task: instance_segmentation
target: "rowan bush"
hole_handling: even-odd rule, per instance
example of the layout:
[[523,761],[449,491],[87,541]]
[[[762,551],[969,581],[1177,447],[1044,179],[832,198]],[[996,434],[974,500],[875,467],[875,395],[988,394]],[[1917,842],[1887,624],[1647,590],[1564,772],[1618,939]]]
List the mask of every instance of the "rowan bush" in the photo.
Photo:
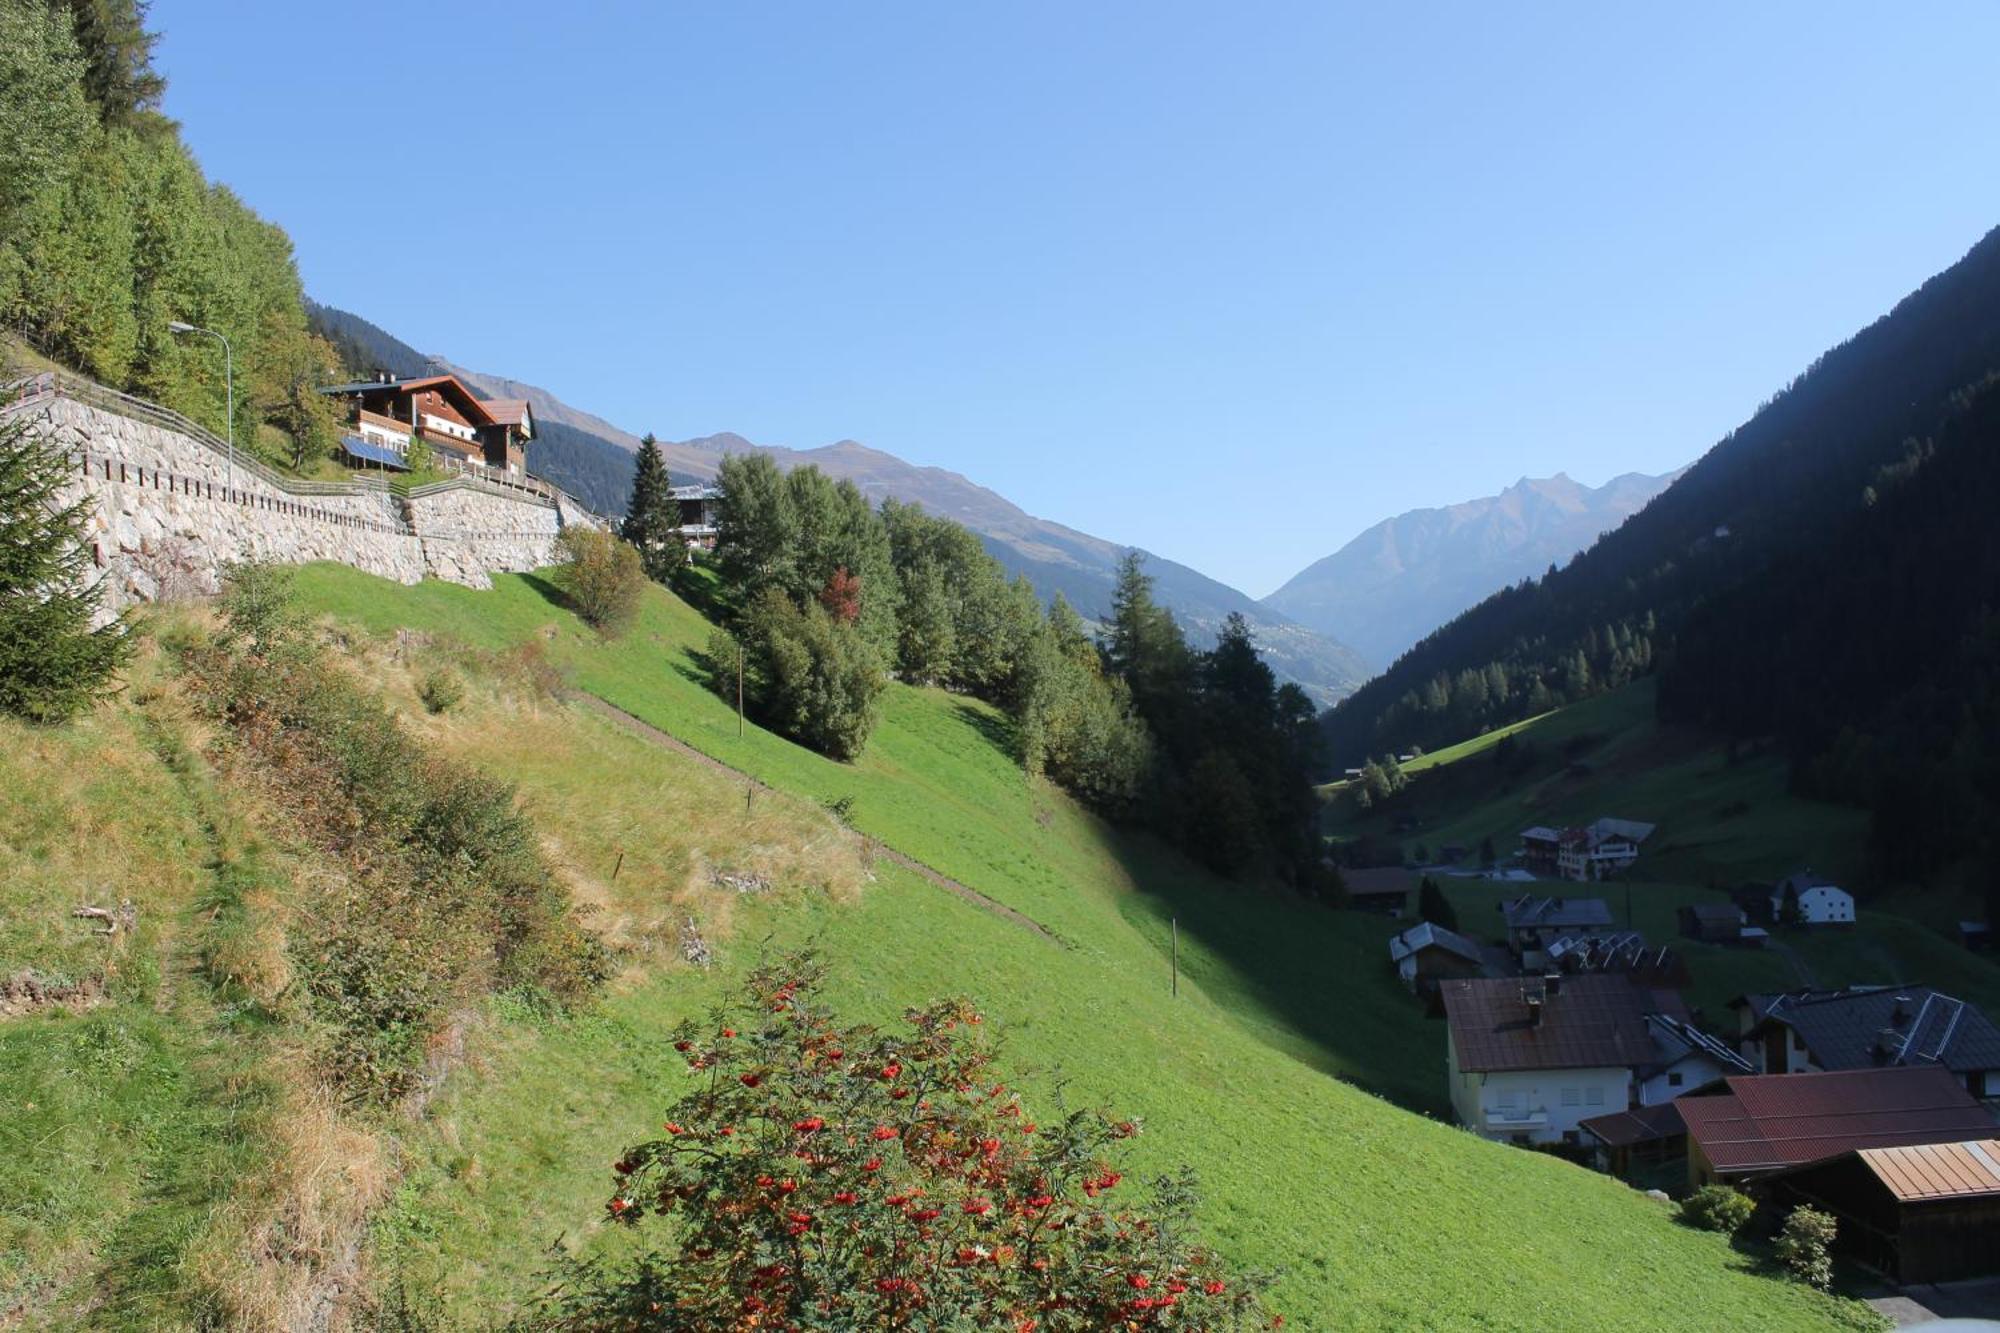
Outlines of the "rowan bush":
[[740,1002],[676,1033],[675,1050],[699,1083],[667,1112],[662,1135],[633,1146],[616,1162],[608,1215],[616,1224],[654,1231],[659,1248],[624,1268],[588,1263],[570,1272],[528,1326],[549,1329],[1006,1329],[1021,1333],[1116,1329],[1239,1329],[1280,1325],[1262,1307],[1263,1278],[1232,1274],[1195,1238],[1193,1182],[1186,1172],[1154,1182],[1146,1208],[1120,1203],[1132,1191],[1116,1161],[1140,1124],[1081,1110],[1038,1124],[1018,1094],[998,1077],[979,1011],[961,998],[909,1010],[904,1032],[840,1025],[817,998],[824,968],[810,955],[794,955],[752,972]]

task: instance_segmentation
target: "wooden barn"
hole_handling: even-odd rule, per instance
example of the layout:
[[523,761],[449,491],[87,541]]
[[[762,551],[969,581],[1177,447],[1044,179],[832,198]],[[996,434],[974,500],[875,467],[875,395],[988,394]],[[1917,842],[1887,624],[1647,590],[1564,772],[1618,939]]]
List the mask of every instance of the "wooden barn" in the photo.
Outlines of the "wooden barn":
[[1774,1201],[1785,1209],[1807,1203],[1832,1214],[1837,1220],[1836,1250],[1905,1284],[1937,1283],[2000,1274],[2000,1140],[1989,1138],[1943,1143],[1860,1149],[1773,1176],[1767,1181]]

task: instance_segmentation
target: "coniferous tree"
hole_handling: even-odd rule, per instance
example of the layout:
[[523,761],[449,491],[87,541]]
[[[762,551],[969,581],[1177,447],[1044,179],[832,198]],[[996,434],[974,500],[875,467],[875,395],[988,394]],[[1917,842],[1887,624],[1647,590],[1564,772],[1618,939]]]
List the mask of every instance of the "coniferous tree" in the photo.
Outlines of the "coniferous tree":
[[0,711],[41,722],[61,721],[77,714],[108,687],[130,651],[122,620],[92,628],[99,611],[102,586],[92,578],[92,561],[85,544],[89,500],[64,503],[60,493],[69,471],[68,459],[29,428],[29,422],[19,414],[0,420]]
[[621,535],[639,550],[647,575],[659,582],[669,577],[681,558],[678,503],[671,494],[671,480],[655,437],[649,433],[642,439],[635,465],[633,487]]
[[1437,882],[1431,876],[1424,876],[1419,885],[1419,915],[1421,919],[1449,930],[1457,930],[1457,921],[1455,910]]

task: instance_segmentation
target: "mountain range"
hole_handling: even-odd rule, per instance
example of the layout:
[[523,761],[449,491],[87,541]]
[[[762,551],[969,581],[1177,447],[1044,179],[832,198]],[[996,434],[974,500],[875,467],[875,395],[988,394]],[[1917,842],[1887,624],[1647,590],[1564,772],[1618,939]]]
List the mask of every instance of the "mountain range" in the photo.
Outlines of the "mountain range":
[[1500,588],[1563,564],[1643,507],[1680,475],[1681,469],[1658,477],[1629,472],[1592,489],[1561,473],[1547,479],[1523,478],[1496,495],[1441,507],[1418,509],[1376,524],[1333,553],[1302,570],[1262,602],[1265,606],[1321,634],[1352,646],[1371,662],[1387,666],[1424,636]]
[[[1003,497],[953,471],[915,465],[851,439],[808,450],[760,445],[732,432],[659,444],[675,482],[711,480],[728,454],[757,451],[769,454],[781,467],[816,466],[833,477],[851,480],[871,499],[896,498],[963,524],[978,535],[1004,568],[1027,576],[1045,598],[1059,592],[1089,620],[1108,613],[1115,570],[1129,547],[1029,514]],[[639,438],[535,385],[457,365],[443,358],[422,354],[359,316],[315,303],[308,311],[316,330],[333,341],[352,370],[381,368],[403,376],[448,370],[485,397],[526,398],[537,415],[534,469],[601,512],[619,513],[624,506]],[[1372,668],[1362,655],[1186,565],[1148,554],[1145,567],[1155,580],[1155,594],[1197,641],[1210,641],[1231,612],[1245,616],[1265,658],[1281,677],[1301,684],[1321,707],[1343,698],[1369,677]]]

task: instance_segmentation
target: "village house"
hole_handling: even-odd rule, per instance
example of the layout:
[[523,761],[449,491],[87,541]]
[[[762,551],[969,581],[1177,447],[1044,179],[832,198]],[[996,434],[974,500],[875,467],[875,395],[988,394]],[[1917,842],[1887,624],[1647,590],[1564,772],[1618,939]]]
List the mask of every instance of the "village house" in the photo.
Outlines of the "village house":
[[1566,829],[1561,835],[1556,861],[1556,871],[1559,877],[1582,882],[1602,880],[1629,867],[1638,857],[1640,845],[1654,830],[1655,825],[1611,818],[1601,818],[1582,829]]
[[1947,1070],[1975,1097],[2000,1098],[2000,1031],[1978,1007],[1925,986],[1891,986],[1747,995],[1729,1002],[1738,1015],[1738,1047],[1766,1075],[1821,1070],[1852,1070],[1899,1066],[1938,1066]]
[[440,465],[452,471],[492,475],[522,483],[527,480],[526,449],[535,432],[531,405],[520,399],[481,399],[454,375],[441,374],[399,379],[380,371],[375,378],[322,388],[323,394],[345,400],[348,411],[347,431],[342,438],[342,450],[353,465],[406,471],[412,439],[422,439]]
[[718,535],[723,493],[720,487],[703,483],[670,487],[670,495],[678,510],[679,533],[690,548],[713,550]]
[[1539,876],[1554,877],[1557,873],[1557,860],[1562,835],[1561,830],[1545,826],[1537,826],[1521,831],[1519,859],[1523,867]]
[[1404,985],[1419,993],[1433,992],[1442,981],[1479,976],[1484,968],[1481,949],[1475,942],[1455,932],[1424,920],[1397,935],[1389,941],[1390,959]]
[[1370,911],[1397,920],[1410,914],[1410,899],[1417,886],[1416,875],[1400,866],[1341,869],[1341,878],[1346,890],[1348,906],[1357,910]]
[[1538,875],[1588,882],[1604,879],[1629,867],[1638,857],[1640,844],[1654,831],[1655,825],[1606,817],[1581,828],[1537,826],[1521,831],[1519,857],[1522,866]]
[[1680,931],[1686,937],[1705,942],[1746,947],[1762,947],[1768,940],[1768,932],[1761,927],[1749,925],[1747,912],[1735,902],[1700,902],[1681,906],[1677,912]]
[[1548,964],[1547,947],[1563,939],[1609,934],[1613,929],[1613,917],[1608,904],[1601,898],[1570,898],[1525,895],[1499,905],[1505,922],[1507,947],[1524,968],[1538,969]]
[[1677,992],[1646,989],[1623,975],[1567,977],[1451,980],[1440,987],[1447,1015],[1447,1068],[1451,1101],[1461,1123],[1486,1138],[1523,1144],[1581,1143],[1581,1121],[1632,1107],[1648,1074],[1659,1069],[1663,1054],[1650,1015],[1686,1022],[1686,1010]]
[[1951,1142],[1991,1136],[1995,1120],[1946,1070],[1933,1066],[1730,1077],[1723,1092],[1684,1098],[1677,1103],[1688,1133],[1688,1184],[1691,1189],[1714,1183],[1739,1184],[1860,1149]]
[[1773,1174],[1766,1183],[1770,1196],[1781,1209],[1809,1205],[1832,1214],[1837,1222],[1834,1250],[1903,1284],[1940,1283],[2000,1273],[2000,1140],[1987,1136],[1951,1142],[1858,1148],[1835,1157]]
[[1852,895],[1832,882],[1807,870],[1786,877],[1773,888],[1771,900],[1771,920],[1777,923],[1810,925],[1852,925],[1855,920],[1855,905]]

